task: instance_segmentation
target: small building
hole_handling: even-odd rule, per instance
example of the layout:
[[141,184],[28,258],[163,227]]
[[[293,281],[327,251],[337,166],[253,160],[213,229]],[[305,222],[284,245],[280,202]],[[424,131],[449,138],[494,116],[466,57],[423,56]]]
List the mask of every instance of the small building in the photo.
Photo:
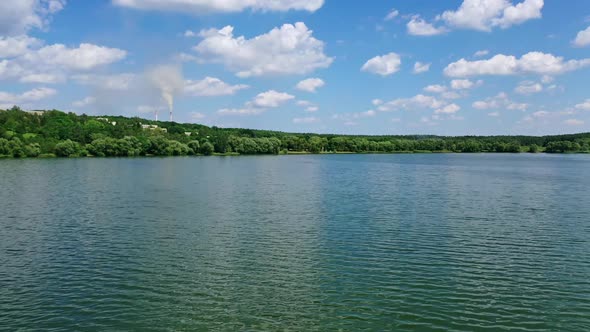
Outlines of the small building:
[[141,126],[143,130],[160,131],[166,133],[167,133],[167,129],[165,128],[161,128],[157,125],[142,124],[140,123]]
[[28,113],[38,116],[43,116],[45,112],[43,111],[28,111]]
[[191,136],[192,134],[192,132],[185,132],[183,133],[187,136]]

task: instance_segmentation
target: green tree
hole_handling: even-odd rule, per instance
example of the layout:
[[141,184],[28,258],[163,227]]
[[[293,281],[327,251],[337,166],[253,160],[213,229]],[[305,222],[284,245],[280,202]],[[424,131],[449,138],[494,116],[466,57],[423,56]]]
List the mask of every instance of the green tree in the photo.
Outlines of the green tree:
[[68,139],[68,140],[56,144],[55,149],[55,153],[57,156],[64,157],[69,157],[78,156],[80,152],[80,147],[79,143],[75,142],[72,141]]
[[198,141],[194,140],[195,141],[190,141],[187,145],[191,150],[193,155],[199,153],[200,149],[200,143]]
[[202,154],[207,156],[212,155],[214,151],[214,147],[209,141],[205,142],[201,145],[200,150]]

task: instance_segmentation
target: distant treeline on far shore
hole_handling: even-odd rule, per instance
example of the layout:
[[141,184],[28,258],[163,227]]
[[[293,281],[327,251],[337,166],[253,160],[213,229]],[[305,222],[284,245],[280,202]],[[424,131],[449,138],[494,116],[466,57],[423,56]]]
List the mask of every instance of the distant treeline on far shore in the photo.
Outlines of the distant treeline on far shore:
[[118,116],[92,116],[56,111],[24,111],[16,107],[8,110],[0,110],[0,157],[48,157],[163,156],[233,154],[253,155],[258,154],[320,153],[406,153],[439,152],[474,153],[482,152],[499,153],[541,152],[554,153],[590,153],[590,133],[552,136],[474,136],[446,137],[426,135],[386,136],[363,136],[312,134],[300,134],[261,130],[210,127],[203,125],[156,121]]

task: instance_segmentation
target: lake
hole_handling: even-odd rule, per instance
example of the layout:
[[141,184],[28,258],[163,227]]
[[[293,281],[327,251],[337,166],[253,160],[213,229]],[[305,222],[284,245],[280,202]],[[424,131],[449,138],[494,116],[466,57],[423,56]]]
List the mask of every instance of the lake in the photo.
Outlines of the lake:
[[329,155],[167,158],[0,160],[0,328],[8,331],[61,330],[92,331],[364,331],[590,331],[590,155],[502,154],[417,154],[413,155]]

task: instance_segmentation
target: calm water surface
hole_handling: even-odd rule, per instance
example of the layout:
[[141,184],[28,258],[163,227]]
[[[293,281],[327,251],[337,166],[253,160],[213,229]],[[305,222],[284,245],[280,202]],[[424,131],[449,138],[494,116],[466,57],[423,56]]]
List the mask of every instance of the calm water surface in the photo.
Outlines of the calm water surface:
[[449,155],[352,155],[204,158],[0,160],[0,330],[13,331],[206,331],[388,331],[590,331],[590,155]]

